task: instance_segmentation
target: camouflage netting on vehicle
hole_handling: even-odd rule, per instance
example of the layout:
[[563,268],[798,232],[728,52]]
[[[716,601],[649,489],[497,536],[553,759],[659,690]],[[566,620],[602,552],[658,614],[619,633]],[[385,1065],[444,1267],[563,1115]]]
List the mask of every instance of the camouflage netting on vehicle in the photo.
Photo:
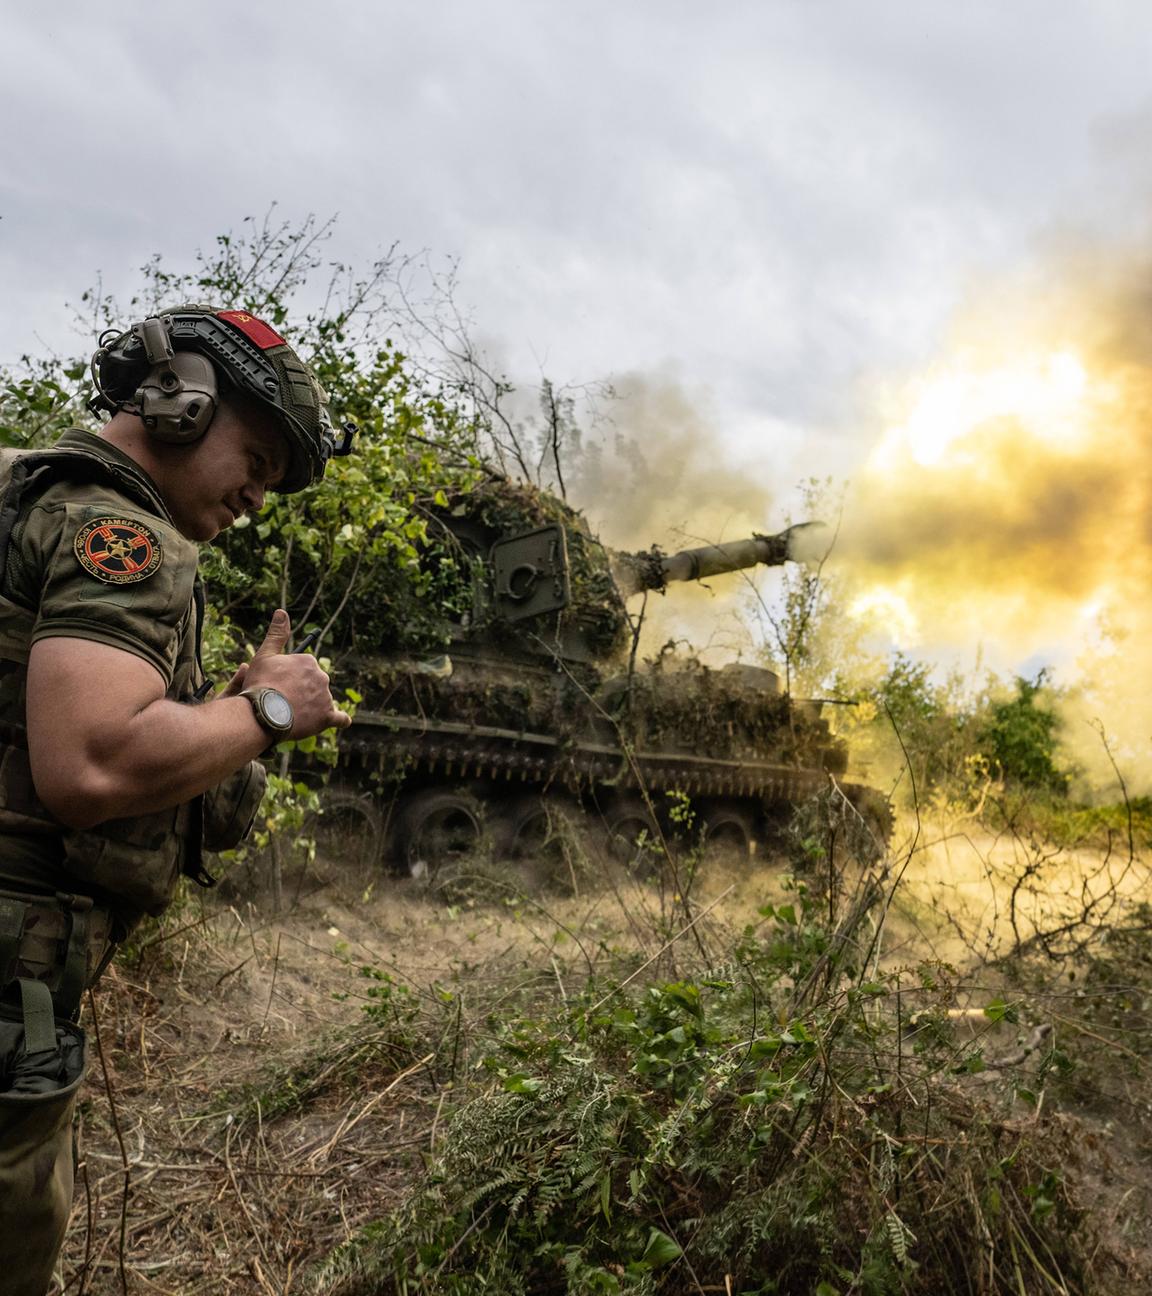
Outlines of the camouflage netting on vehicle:
[[[467,491],[448,495],[425,514],[425,534],[415,541],[417,562],[380,561],[359,573],[354,589],[341,609],[332,643],[369,653],[431,656],[449,650],[454,639],[482,632],[511,646],[533,646],[535,651],[574,630],[597,659],[619,657],[629,642],[629,619],[612,578],[608,556],[600,543],[590,535],[582,517],[558,499],[530,485],[493,477]],[[489,553],[493,543],[557,524],[565,530],[570,572],[571,604],[565,609],[504,626],[493,613]],[[293,556],[304,582],[308,555]]]
[[818,753],[830,745],[828,727],[816,714],[803,711],[785,696],[747,687],[691,658],[675,663],[680,669],[668,669],[664,658],[626,680],[610,682],[604,690],[606,709],[611,709],[623,730],[638,750],[667,750],[706,755],[716,759],[755,760],[796,766],[820,761]]
[[367,708],[380,713],[423,717],[432,725],[439,721],[550,735],[565,741],[615,744],[623,741],[639,752],[706,754],[712,759],[749,760],[793,766],[824,763],[821,753],[837,746],[818,714],[802,710],[784,696],[744,687],[690,659],[682,670],[650,669],[604,681],[591,694],[574,674],[525,670],[499,678],[490,672],[435,679],[401,662],[366,664],[359,671]]
[[465,679],[459,672],[446,679],[406,670],[403,662],[362,665],[360,675],[367,709],[384,713],[427,718],[429,722],[441,721],[572,738],[577,727],[585,728],[586,696],[575,682],[564,676],[545,676],[523,671],[518,679],[498,679],[484,674]]
[[481,520],[493,533],[509,537],[546,526],[560,525],[566,533],[570,570],[571,604],[559,617],[561,629],[567,626],[578,627],[597,656],[606,660],[622,654],[630,639],[629,620],[612,576],[608,555],[600,542],[590,534],[585,519],[557,497],[531,485],[493,477],[465,499],[468,514]]

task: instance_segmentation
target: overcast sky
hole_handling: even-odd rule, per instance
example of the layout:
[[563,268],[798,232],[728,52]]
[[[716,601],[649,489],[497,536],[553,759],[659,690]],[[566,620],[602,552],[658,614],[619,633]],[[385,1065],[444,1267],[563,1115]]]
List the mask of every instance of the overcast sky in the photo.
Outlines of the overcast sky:
[[379,1],[97,6],[60,0],[52,6],[6,5],[0,29],[0,284],[0,361],[35,347],[76,348],[63,305],[95,280],[124,291],[153,251],[175,263],[275,200],[286,217],[340,213],[333,253],[362,264],[391,245],[461,258],[461,294],[486,339],[516,374],[530,378],[542,367],[562,382],[633,371],[682,384],[729,447],[771,441],[783,472],[822,471],[850,462],[867,436],[869,386],[926,362],[968,288],[1026,260],[1067,229],[1129,237],[1146,226],[1152,113],[1152,8],[1139,0],[755,0],[707,5],[669,0],[386,4]]

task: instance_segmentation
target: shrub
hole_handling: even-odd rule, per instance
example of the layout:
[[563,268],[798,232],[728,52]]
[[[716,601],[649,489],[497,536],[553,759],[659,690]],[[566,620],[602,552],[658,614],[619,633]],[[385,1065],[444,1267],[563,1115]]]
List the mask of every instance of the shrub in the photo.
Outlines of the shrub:
[[866,970],[866,919],[882,893],[866,885],[834,927],[801,885],[789,903],[763,907],[722,970],[624,989],[598,984],[546,1013],[506,1020],[479,1061],[486,1083],[463,1095],[425,1176],[398,1207],[330,1256],[315,1276],[316,1289],[332,1296],[499,1293],[508,1296],[692,1293],[708,1290],[767,1296],[1028,1290],[1037,1293],[1078,1290],[1083,1271],[1084,1228],[1060,1174],[1062,1126],[1039,1121],[1013,1127],[964,1079],[984,1069],[981,1050],[954,1041],[945,1007],[955,990],[938,967],[880,977]]

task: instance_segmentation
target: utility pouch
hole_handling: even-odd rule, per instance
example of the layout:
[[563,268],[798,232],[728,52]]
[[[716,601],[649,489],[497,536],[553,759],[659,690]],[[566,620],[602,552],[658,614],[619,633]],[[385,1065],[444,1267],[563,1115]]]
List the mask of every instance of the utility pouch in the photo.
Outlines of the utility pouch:
[[43,1296],[48,1288],[70,1214],[75,1168],[73,1121],[77,1095],[87,1064],[85,1036],[78,1025],[54,1016],[51,993],[43,981],[19,980],[21,1006],[0,1005],[0,1282],[7,1296]]
[[266,780],[266,768],[258,761],[252,761],[204,794],[204,816],[203,847],[211,851],[233,850],[248,835],[264,795]]
[[159,914],[171,901],[179,876],[180,843],[188,825],[188,812],[184,806],[126,819],[110,820],[91,830],[67,830],[62,836],[67,872],[81,884],[113,897],[136,913]]
[[109,909],[95,905],[89,896],[59,893],[52,895],[0,890],[0,992],[20,978],[46,982],[58,1015],[72,1019],[77,1015],[84,990],[95,983],[115,952],[115,940],[122,938],[113,932],[113,915]]

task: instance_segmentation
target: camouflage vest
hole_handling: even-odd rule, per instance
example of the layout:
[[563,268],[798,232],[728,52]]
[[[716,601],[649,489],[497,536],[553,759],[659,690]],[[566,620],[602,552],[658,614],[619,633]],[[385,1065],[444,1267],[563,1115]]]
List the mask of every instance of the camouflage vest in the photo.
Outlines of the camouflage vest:
[[[0,791],[0,876],[25,885],[86,893],[109,905],[128,928],[144,913],[159,913],[171,899],[181,871],[201,876],[202,800],[150,814],[106,822],[88,831],[72,830],[54,818],[37,796],[31,778],[26,729],[26,678],[31,636],[38,610],[14,600],[9,591],[9,554],[13,531],[25,509],[48,488],[63,481],[83,492],[87,486],[110,487],[151,517],[158,517],[160,507],[143,481],[128,469],[90,449],[62,448],[28,452],[0,451]],[[180,628],[172,679],[167,698],[190,703],[202,678],[198,657],[202,597],[199,583]]]

